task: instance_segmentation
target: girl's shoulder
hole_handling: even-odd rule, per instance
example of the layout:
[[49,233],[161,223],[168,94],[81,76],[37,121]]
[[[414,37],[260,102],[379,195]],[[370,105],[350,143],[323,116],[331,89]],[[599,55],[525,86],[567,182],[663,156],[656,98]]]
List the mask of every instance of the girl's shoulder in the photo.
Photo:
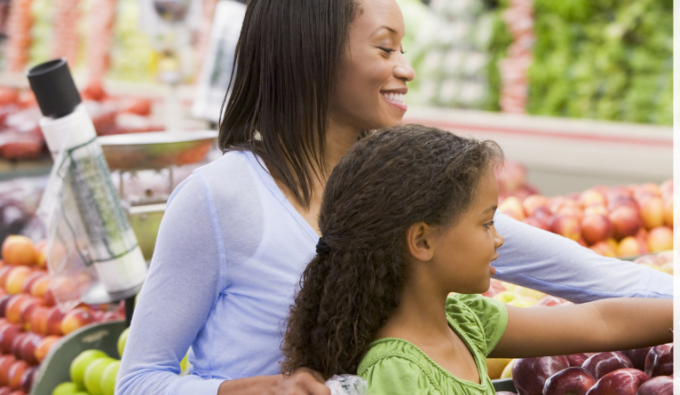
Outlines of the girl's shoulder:
[[452,294],[447,298],[446,307],[446,313],[450,325],[457,329],[456,332],[485,356],[491,352],[504,333],[507,325],[507,307],[499,301],[476,294]]

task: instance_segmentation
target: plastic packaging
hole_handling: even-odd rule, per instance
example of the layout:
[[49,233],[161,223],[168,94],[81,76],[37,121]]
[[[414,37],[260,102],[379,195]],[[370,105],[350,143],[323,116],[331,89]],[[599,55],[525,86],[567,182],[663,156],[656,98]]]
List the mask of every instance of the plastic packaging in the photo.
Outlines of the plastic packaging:
[[[95,279],[99,280],[110,295],[139,286],[146,278],[147,266],[134,233],[111,180],[111,176],[91,119],[76,90],[65,62],[60,60],[37,66],[29,72],[29,79],[43,114],[40,123],[45,139],[54,159],[54,164],[37,213],[46,226],[48,243],[47,252],[48,268],[54,280],[52,290],[56,301],[66,307],[78,303],[81,296],[93,283]],[[57,73],[52,79],[46,78],[45,73]]]
[[325,384],[331,391],[331,395],[366,395],[368,392],[368,383],[362,378],[358,376],[345,374],[346,375],[336,375],[330,378]]

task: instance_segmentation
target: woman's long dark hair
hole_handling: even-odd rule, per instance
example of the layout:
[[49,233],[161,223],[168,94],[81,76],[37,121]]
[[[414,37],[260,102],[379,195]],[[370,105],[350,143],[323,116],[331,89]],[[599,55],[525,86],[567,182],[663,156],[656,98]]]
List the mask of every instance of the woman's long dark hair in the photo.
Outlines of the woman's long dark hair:
[[292,306],[282,347],[285,358],[281,368],[285,374],[302,367],[318,370],[326,379],[336,374],[354,374],[375,333],[380,329],[397,306],[407,272],[404,257],[407,228],[416,223],[424,222],[433,226],[452,226],[470,205],[481,176],[502,160],[502,152],[495,142],[463,138],[438,129],[417,125],[402,125],[383,130],[361,140],[346,154],[330,175],[323,198],[319,220],[324,242],[328,245],[328,252],[315,256],[304,271],[300,283],[301,287]]
[[[349,26],[353,18],[356,6],[353,0],[249,0],[235,55],[235,67],[230,84],[230,94],[219,128],[218,146],[224,151],[231,149],[251,150],[263,157],[271,173],[293,193],[297,201],[308,208],[311,200],[314,180],[321,177],[325,163],[325,139],[329,108],[338,74],[338,64],[347,44]],[[261,139],[255,137],[258,132]]]

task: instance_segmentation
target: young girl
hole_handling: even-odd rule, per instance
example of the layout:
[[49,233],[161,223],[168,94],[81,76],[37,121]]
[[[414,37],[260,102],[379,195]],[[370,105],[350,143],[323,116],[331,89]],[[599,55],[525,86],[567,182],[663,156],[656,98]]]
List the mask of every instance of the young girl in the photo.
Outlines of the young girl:
[[494,142],[462,138],[441,130],[415,125],[404,125],[387,129],[360,141],[344,156],[329,178],[323,198],[319,222],[323,236],[317,247],[317,254],[303,273],[282,347],[286,359],[281,368],[287,374],[303,366],[320,372],[326,379],[336,374],[358,374],[368,381],[370,394],[494,394],[493,386],[486,372],[485,357],[527,357],[628,349],[672,342],[672,300],[612,299],[578,305],[526,309],[507,307],[498,301],[478,295],[488,289],[495,270],[491,264],[504,240],[494,227],[493,219],[498,199],[497,183],[491,170],[502,161],[502,152]]

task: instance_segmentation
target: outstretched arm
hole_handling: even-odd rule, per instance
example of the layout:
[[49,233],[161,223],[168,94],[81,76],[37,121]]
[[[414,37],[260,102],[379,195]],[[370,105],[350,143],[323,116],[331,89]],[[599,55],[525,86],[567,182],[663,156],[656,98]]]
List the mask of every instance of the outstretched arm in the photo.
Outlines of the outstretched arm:
[[508,324],[503,336],[490,355],[495,358],[518,358],[570,354],[582,352],[613,351],[651,346],[671,342],[674,334],[669,330],[673,325],[673,300],[622,298],[604,300],[578,305],[546,307],[520,308],[508,306]]
[[499,258],[491,264],[498,270],[495,278],[534,289],[578,303],[587,302],[600,299],[621,297],[656,298],[673,298],[673,285],[672,276],[634,263],[603,257],[566,238],[528,225],[510,218],[498,212],[494,218],[497,230],[505,237],[505,244],[498,250]]

